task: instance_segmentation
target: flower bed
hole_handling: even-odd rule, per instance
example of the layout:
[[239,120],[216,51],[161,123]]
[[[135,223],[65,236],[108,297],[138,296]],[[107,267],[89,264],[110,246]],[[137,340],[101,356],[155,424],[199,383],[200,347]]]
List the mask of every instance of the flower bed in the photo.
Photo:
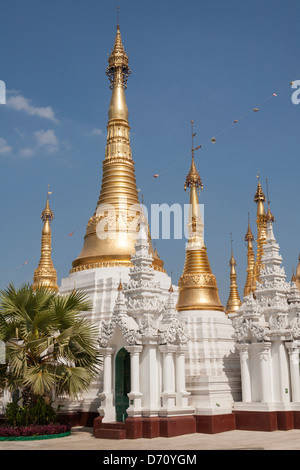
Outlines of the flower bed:
[[47,439],[59,437],[63,437],[71,434],[70,426],[61,424],[51,424],[47,425],[32,425],[25,427],[0,426],[0,441],[7,440],[24,440],[43,439]]

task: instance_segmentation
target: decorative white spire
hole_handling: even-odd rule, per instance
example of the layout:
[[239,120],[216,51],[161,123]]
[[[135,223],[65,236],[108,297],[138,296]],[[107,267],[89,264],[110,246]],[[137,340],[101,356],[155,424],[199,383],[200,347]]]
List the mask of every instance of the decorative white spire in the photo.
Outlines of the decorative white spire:
[[290,293],[290,285],[286,280],[285,270],[282,266],[282,257],[279,252],[280,248],[274,236],[273,223],[274,219],[269,219],[267,223],[267,236],[262,259],[262,265],[260,273],[260,282],[256,283],[255,298],[251,292],[245,300],[234,320],[235,336],[238,342],[243,342],[252,337],[260,341],[265,340],[269,340],[278,335],[278,331],[284,336],[289,334],[288,328],[289,320],[289,296],[295,297],[295,292]]
[[161,299],[161,288],[159,282],[154,282],[155,273],[152,265],[153,261],[153,257],[149,251],[149,238],[147,232],[147,222],[142,212],[140,219],[140,228],[135,247],[135,254],[132,255],[131,260],[133,266],[129,271],[129,282],[124,288],[124,293],[127,300],[128,314],[139,320],[146,315],[150,314],[156,316],[162,312],[164,307],[164,303]]
[[113,312],[113,316],[118,317],[127,316],[127,312],[126,301],[123,291],[123,289],[121,281],[120,282],[118,289],[118,293]]
[[275,304],[277,299],[285,299],[284,303],[286,303],[286,295],[289,290],[289,285],[286,281],[286,276],[284,268],[282,265],[282,257],[280,254],[280,248],[274,236],[273,224],[273,220],[269,219],[267,223],[267,238],[264,247],[264,254],[262,258],[262,269],[260,274],[261,284],[257,282],[256,296],[259,300],[263,297],[268,299],[268,304]]

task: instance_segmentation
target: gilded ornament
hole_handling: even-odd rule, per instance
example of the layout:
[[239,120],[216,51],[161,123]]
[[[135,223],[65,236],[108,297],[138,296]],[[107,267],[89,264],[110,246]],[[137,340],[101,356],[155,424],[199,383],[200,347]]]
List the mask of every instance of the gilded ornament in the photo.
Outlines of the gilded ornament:
[[220,301],[216,280],[214,275],[212,274],[203,237],[203,223],[201,215],[198,196],[198,192],[203,189],[203,185],[195,164],[193,139],[195,135],[193,131],[193,120],[192,123],[192,157],[191,166],[186,178],[184,188],[190,190],[190,206],[188,224],[188,228],[189,238],[186,250],[186,255],[183,273],[179,281],[179,290],[176,308],[178,311],[189,310],[218,310],[225,311]]
[[[134,218],[131,211],[133,207],[139,208],[140,204],[136,182],[134,165],[130,143],[130,128],[128,118],[129,114],[125,94],[125,90],[127,86],[127,80],[130,74],[129,61],[123,45],[119,25],[118,25],[113,49],[108,59],[108,66],[106,70],[112,92],[108,113],[107,138],[105,153],[105,157],[102,164],[103,170],[101,189],[95,212],[88,222],[82,250],[78,257],[73,261],[71,272],[114,266],[131,266],[131,256],[135,251],[136,235],[136,227],[134,227]],[[150,246],[149,250],[153,257],[153,268],[159,271],[165,272],[162,261],[153,249],[149,231]],[[112,215],[102,209],[107,206],[112,208]],[[103,217],[108,217],[104,222]]]
[[49,196],[51,193],[48,185],[48,189],[46,205],[41,215],[41,218],[44,224],[42,229],[41,250],[41,255],[38,267],[34,270],[33,284],[32,286],[34,290],[39,286],[45,286],[50,288],[54,290],[54,291],[58,291],[57,278],[57,274],[52,262],[51,254],[52,250],[51,245],[52,241],[51,238],[51,229],[50,225],[53,219],[54,219],[54,215],[50,207]]

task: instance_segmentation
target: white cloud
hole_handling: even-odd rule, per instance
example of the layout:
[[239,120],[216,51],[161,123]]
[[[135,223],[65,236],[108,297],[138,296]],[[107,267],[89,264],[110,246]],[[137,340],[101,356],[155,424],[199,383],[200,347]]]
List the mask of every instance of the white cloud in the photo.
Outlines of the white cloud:
[[100,129],[94,128],[91,133],[92,135],[96,135],[101,136],[103,135],[103,131]]
[[9,154],[11,153],[12,149],[7,143],[7,142],[4,138],[0,138],[0,155]]
[[36,116],[50,120],[57,123],[59,122],[55,116],[55,114],[51,107],[52,106],[43,107],[39,107],[32,105],[32,102],[20,94],[16,96],[12,96],[7,99],[6,105],[11,108],[17,111],[23,111],[32,116]]
[[29,148],[24,148],[20,150],[20,155],[25,158],[33,157],[34,153],[33,149],[32,149],[28,147]]
[[53,130],[49,129],[50,130],[41,130],[34,133],[34,136],[36,141],[37,147],[41,148],[45,148],[48,153],[53,153],[57,152],[59,145],[58,139],[57,138]]

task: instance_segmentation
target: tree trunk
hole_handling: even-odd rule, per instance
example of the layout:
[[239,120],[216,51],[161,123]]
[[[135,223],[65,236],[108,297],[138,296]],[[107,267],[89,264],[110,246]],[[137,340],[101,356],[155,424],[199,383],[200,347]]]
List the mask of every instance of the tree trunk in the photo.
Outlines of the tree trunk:
[[27,405],[31,406],[35,404],[37,400],[37,398],[33,393],[30,387],[25,387],[27,386],[23,387],[22,392],[23,405]]

